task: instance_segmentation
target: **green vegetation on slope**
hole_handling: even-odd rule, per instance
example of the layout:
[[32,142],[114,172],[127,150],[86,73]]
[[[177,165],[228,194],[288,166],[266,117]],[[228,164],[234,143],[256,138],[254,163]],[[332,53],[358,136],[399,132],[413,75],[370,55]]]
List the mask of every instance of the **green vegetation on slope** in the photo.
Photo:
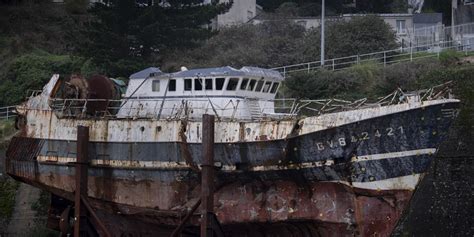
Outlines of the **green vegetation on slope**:
[[11,216],[13,212],[15,201],[15,193],[19,186],[19,183],[11,179],[6,179],[2,177],[0,179],[0,219],[8,220]]

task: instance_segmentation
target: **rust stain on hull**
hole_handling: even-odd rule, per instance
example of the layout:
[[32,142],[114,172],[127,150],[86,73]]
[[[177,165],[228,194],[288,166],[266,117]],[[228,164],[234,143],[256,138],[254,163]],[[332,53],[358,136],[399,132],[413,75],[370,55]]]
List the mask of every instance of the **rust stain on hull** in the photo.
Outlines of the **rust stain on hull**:
[[[337,182],[312,182],[302,185],[293,181],[254,181],[243,183],[238,181],[231,183],[221,184],[215,195],[215,208],[216,214],[228,236],[259,236],[249,234],[250,229],[262,231],[267,236],[282,236],[278,234],[298,232],[294,236],[389,236],[407,205],[412,195],[412,191],[402,190],[392,190],[378,191],[357,189]],[[104,176],[90,179],[88,190],[93,206],[100,210],[106,223],[113,225],[114,231],[123,231],[115,234],[121,235],[129,231],[141,231],[137,227],[145,223],[152,223],[162,227],[152,231],[154,233],[164,233],[179,223],[186,213],[199,197],[200,187],[197,178],[194,186],[191,182],[175,182],[168,184],[151,181],[136,181],[116,179]],[[68,199],[73,199],[74,176],[62,176],[54,174],[37,174],[35,179],[28,175],[35,163],[31,161],[14,161],[7,169],[16,178],[47,190]],[[126,231],[113,224],[116,218],[129,220]],[[199,225],[199,216],[195,215],[191,220],[190,231]],[[113,202],[106,202],[102,200],[116,200]],[[131,224],[135,222],[143,223],[135,225]]]

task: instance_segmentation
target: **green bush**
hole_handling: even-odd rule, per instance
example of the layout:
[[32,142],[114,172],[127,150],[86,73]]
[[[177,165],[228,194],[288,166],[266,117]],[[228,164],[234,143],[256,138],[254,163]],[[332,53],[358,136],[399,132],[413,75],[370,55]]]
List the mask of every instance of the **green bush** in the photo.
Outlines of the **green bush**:
[[284,83],[287,97],[288,96],[299,98],[316,99],[337,98],[351,100],[366,97],[376,96],[374,89],[377,85],[377,81],[381,75],[381,68],[372,64],[362,64],[353,67],[346,70],[336,71],[319,70],[308,73],[306,72],[296,73],[287,78]]
[[79,58],[61,55],[52,55],[38,50],[37,52],[21,56],[14,59],[10,65],[4,78],[6,78],[0,82],[0,105],[9,105],[16,104],[24,100],[25,97],[28,90],[35,89],[42,89],[46,82],[50,79],[52,75],[57,73],[62,74],[80,73],[81,66],[84,60]]
[[460,52],[453,50],[449,49],[451,50],[446,50],[442,51],[439,55],[439,60],[445,65],[451,65],[457,63],[460,59],[460,58],[464,56],[462,52]]
[[285,96],[298,98],[317,99],[335,98],[352,100],[366,97],[373,100],[379,97],[387,95],[400,87],[403,91],[411,91],[429,88],[450,81],[454,81],[457,89],[456,94],[462,98],[471,98],[474,94],[474,88],[471,81],[474,81],[474,66],[448,66],[444,65],[434,58],[427,59],[391,65],[384,67],[382,65],[366,64],[357,65],[345,70],[337,71],[317,70],[309,73],[305,72],[291,74],[284,83],[284,88]]
[[19,187],[19,183],[11,179],[6,179],[2,178],[0,178],[0,219],[9,219],[11,216],[13,212],[15,201],[15,197],[16,191]]

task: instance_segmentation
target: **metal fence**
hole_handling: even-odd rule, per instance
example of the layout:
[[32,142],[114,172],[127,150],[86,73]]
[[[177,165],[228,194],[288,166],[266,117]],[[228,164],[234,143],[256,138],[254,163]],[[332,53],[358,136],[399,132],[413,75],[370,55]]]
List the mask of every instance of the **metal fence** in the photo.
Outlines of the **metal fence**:
[[474,23],[467,23],[465,24],[455,25],[454,27],[450,26],[446,27],[442,25],[433,26],[420,28],[415,29],[411,32],[407,31],[409,41],[404,44],[410,47],[410,45],[414,46],[432,44],[439,42],[448,41],[456,41],[461,42],[465,39],[474,38]]
[[448,41],[444,42],[439,42],[431,44],[417,46],[377,52],[373,53],[363,54],[337,58],[324,60],[324,65],[321,67],[321,61],[316,61],[290,65],[273,68],[272,69],[279,71],[285,77],[290,73],[305,71],[308,72],[322,68],[334,71],[348,68],[355,65],[367,63],[379,64],[386,66],[386,65],[425,58],[435,57],[439,57],[441,52],[445,50],[453,50],[462,52],[467,55],[474,50],[474,45],[468,43],[462,44],[457,41]]
[[16,111],[16,106],[7,106],[5,107],[0,107],[0,119],[4,119],[8,120],[16,117],[17,116]]

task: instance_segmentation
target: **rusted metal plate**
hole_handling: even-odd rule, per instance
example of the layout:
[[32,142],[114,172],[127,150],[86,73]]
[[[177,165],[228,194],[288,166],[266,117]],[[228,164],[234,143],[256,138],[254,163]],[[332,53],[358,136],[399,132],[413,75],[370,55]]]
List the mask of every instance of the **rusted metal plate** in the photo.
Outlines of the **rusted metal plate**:
[[[243,184],[239,182],[226,185],[217,191],[214,204],[217,216],[222,225],[227,236],[279,236],[283,233],[294,233],[289,236],[388,236],[408,204],[412,191],[401,190],[377,191],[358,190],[339,183],[327,182],[314,182],[304,185],[289,181],[262,182],[257,181]],[[166,233],[170,234],[174,226],[179,224],[189,206],[183,206],[181,210],[169,211],[162,211],[157,207],[153,209],[107,202],[97,199],[91,199],[91,204],[98,209],[97,213],[115,237],[124,233],[145,234],[153,235]],[[184,232],[195,231],[199,223],[199,215],[195,215]],[[72,192],[65,192],[48,185],[44,189],[72,199]],[[196,187],[181,191],[179,195],[188,193],[192,196],[200,194],[200,187]],[[170,192],[165,192],[155,189],[157,197],[166,199],[168,195],[176,195]],[[93,187],[96,183],[92,182],[89,186],[89,192]],[[144,201],[149,197],[141,195],[140,199]],[[148,224],[154,228],[142,228]],[[115,186],[122,181],[115,181]],[[107,189],[108,185],[99,188]],[[61,180],[66,177],[56,177]]]

